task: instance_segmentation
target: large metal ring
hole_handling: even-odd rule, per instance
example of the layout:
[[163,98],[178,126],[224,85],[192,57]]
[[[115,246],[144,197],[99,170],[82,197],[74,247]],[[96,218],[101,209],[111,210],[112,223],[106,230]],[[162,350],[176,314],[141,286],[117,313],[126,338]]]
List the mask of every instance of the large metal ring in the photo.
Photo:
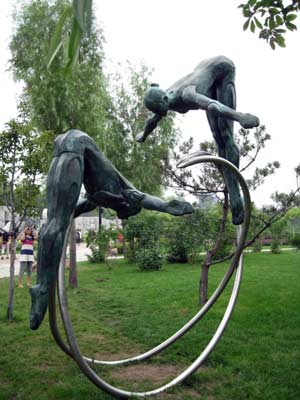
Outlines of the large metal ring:
[[[144,353],[127,359],[112,361],[96,360],[82,355],[74,335],[71,321],[67,307],[67,299],[64,284],[64,276],[65,254],[67,240],[69,229],[66,235],[63,254],[61,259],[58,277],[58,296],[61,315],[68,340],[69,346],[65,344],[60,335],[57,327],[55,307],[55,287],[52,287],[50,296],[49,313],[50,325],[52,333],[57,343],[63,351],[74,359],[85,374],[95,385],[114,396],[121,398],[127,398],[131,396],[144,397],[160,393],[182,381],[192,374],[200,366],[216,345],[220,339],[227,325],[234,307],[238,293],[241,280],[243,264],[242,259],[242,253],[249,225],[250,217],[251,203],[249,191],[245,181],[236,167],[227,160],[201,152],[197,152],[187,156],[180,160],[178,165],[181,169],[196,164],[206,162],[211,162],[220,168],[228,168],[236,177],[241,187],[243,193],[245,208],[245,217],[242,227],[238,227],[237,244],[236,250],[228,270],[217,288],[206,304],[179,330],[159,345]],[[237,269],[235,281],[230,299],[222,320],[211,340],[199,356],[188,368],[167,384],[149,392],[133,392],[125,391],[110,385],[102,379],[96,375],[88,363],[112,365],[120,365],[145,360],[160,352],[176,341],[194,326],[209,310],[219,297],[227,285],[235,269]]]

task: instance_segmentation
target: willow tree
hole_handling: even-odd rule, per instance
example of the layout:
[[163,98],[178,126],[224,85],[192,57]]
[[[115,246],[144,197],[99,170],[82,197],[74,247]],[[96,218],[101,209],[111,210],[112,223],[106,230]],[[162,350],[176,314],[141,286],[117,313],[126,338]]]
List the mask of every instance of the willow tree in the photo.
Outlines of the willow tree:
[[[101,27],[97,26],[93,16],[89,15],[90,25],[89,35],[81,34],[81,45],[76,52],[76,63],[72,74],[68,73],[68,66],[73,65],[72,61],[75,49],[72,45],[76,39],[72,30],[75,21],[66,19],[62,25],[62,16],[68,15],[70,11],[70,2],[63,0],[58,0],[51,2],[44,0],[36,0],[29,2],[24,2],[14,14],[15,28],[10,44],[11,55],[10,66],[14,79],[24,84],[19,108],[39,131],[53,131],[54,137],[72,128],[83,130],[99,141],[106,127],[107,113],[109,109],[109,97],[106,91],[106,82],[102,68],[104,59],[103,44],[104,39]],[[62,43],[55,51],[56,55],[49,68],[49,50],[57,31],[57,26],[60,26],[60,32],[64,39]],[[45,153],[46,165],[50,163],[52,156],[51,146]],[[69,60],[66,64],[66,53]],[[73,269],[77,263],[72,263]]]
[[[61,46],[49,69],[47,63],[49,52],[49,46],[62,13],[69,7],[69,1],[59,0],[50,3],[45,0],[35,0],[24,4],[14,13],[15,28],[10,44],[11,55],[10,66],[14,79],[23,82],[24,86],[22,96],[21,109],[28,114],[37,128],[41,130],[53,131],[57,135],[71,128],[81,129],[94,137],[99,136],[104,129],[108,106],[108,96],[106,90],[106,83],[102,67],[103,67],[104,54],[102,44],[104,39],[101,27],[97,26],[93,17],[89,36],[83,36],[76,66],[73,75],[65,74],[65,53],[68,40],[66,40],[65,46]],[[62,33],[68,39],[70,27],[66,24],[62,29]]]

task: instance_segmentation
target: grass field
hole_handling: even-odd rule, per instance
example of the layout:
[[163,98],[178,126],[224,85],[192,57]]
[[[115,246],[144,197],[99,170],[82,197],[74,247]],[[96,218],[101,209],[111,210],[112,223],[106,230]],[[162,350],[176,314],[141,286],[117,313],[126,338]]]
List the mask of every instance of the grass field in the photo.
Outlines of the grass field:
[[[300,396],[300,252],[290,251],[278,255],[268,254],[246,254],[244,276],[238,301],[231,320],[223,338],[201,368],[183,384],[158,397],[162,399],[251,400],[298,400]],[[69,303],[76,336],[84,353],[97,358],[116,359],[136,354],[151,348],[179,329],[198,310],[197,301],[199,267],[195,265],[165,265],[161,271],[142,273],[136,267],[121,260],[109,264],[93,265],[84,262],[79,265],[79,289],[75,291],[68,290]],[[0,400],[112,399],[109,395],[101,392],[81,374],[76,364],[57,347],[50,333],[47,318],[37,332],[30,331],[28,327],[29,294],[26,289],[15,289],[15,323],[5,322],[8,280],[3,278],[0,282]],[[97,372],[111,383],[128,390],[148,390],[159,386],[174,377],[195,359],[210,339],[223,314],[229,295],[229,287],[206,317],[185,336],[164,352],[141,365],[124,367],[96,367]],[[224,273],[226,266],[221,264],[210,271],[210,292],[214,289]]]

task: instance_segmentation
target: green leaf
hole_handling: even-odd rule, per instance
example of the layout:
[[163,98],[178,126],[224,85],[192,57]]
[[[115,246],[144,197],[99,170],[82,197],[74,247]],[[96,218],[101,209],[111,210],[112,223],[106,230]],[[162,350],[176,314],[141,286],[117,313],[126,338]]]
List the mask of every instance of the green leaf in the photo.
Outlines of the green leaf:
[[252,6],[256,3],[257,0],[249,0],[248,3],[251,7]]
[[71,6],[67,6],[66,8],[61,15],[61,16],[56,26],[56,28],[53,36],[51,40],[50,45],[48,57],[46,61],[47,65],[47,69],[49,69],[54,59],[63,43],[62,42],[63,38],[62,37],[62,32],[64,24],[68,17],[70,17],[72,13],[72,8]]
[[289,22],[290,22],[296,19],[297,17],[297,15],[295,14],[289,14],[286,16],[286,20]]
[[82,31],[83,32],[85,32],[89,31],[91,24],[92,2],[92,0],[73,0],[73,5],[74,13],[78,23],[79,24]]
[[256,25],[259,29],[263,29],[263,26],[260,22],[255,16],[254,18]]
[[244,23],[243,28],[244,31],[247,30],[250,22],[250,18]]
[[247,18],[251,17],[251,13],[249,9],[245,9],[244,7],[243,12],[243,16]]
[[272,15],[277,14],[281,11],[279,9],[272,7],[270,8],[269,9],[269,13]]
[[285,24],[288,29],[292,31],[295,30],[297,30],[297,26],[293,24],[290,22],[286,22],[286,24]]
[[286,47],[285,42],[285,40],[283,36],[281,35],[277,35],[277,33],[274,37],[274,41],[281,47]]
[[272,40],[271,38],[269,43],[272,49],[275,50],[275,45],[273,37]]
[[276,18],[276,22],[277,26],[282,25],[283,24],[283,20],[281,16],[277,15]]
[[76,63],[78,58],[80,45],[80,41],[82,36],[82,31],[80,26],[76,18],[74,16],[73,22],[72,29],[70,37],[68,53],[68,57],[69,59],[68,63],[66,67],[66,72],[69,73],[74,67]]
[[284,29],[276,29],[276,33],[284,33],[287,31]]
[[252,19],[250,27],[252,33],[253,32],[254,34],[255,30],[255,24],[253,20]]
[[274,17],[271,17],[269,20],[269,27],[270,29],[274,29],[276,25]]

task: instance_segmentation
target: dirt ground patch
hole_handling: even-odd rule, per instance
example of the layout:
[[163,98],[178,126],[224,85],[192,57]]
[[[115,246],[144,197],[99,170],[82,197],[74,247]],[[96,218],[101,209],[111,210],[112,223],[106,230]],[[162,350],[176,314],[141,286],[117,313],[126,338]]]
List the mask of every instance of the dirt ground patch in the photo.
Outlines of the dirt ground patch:
[[[157,388],[170,381],[180,374],[184,369],[183,365],[167,364],[139,364],[126,367],[121,367],[116,370],[112,370],[110,374],[112,378],[125,383],[126,381],[126,390],[139,391],[145,391]],[[203,398],[213,400],[213,397],[208,393],[212,390],[206,382],[204,387],[199,387],[199,391],[184,384],[178,385],[175,393],[166,392],[162,393],[158,396],[153,396],[153,399],[170,400],[183,400],[187,398],[200,400]],[[147,386],[146,390],[144,384],[148,385]]]
[[122,368],[112,372],[111,374],[113,378],[122,380],[139,382],[142,381],[150,381],[157,384],[163,381],[169,380],[175,377],[182,369],[182,367],[175,365],[154,365],[152,364],[148,365],[142,364],[131,366]]

